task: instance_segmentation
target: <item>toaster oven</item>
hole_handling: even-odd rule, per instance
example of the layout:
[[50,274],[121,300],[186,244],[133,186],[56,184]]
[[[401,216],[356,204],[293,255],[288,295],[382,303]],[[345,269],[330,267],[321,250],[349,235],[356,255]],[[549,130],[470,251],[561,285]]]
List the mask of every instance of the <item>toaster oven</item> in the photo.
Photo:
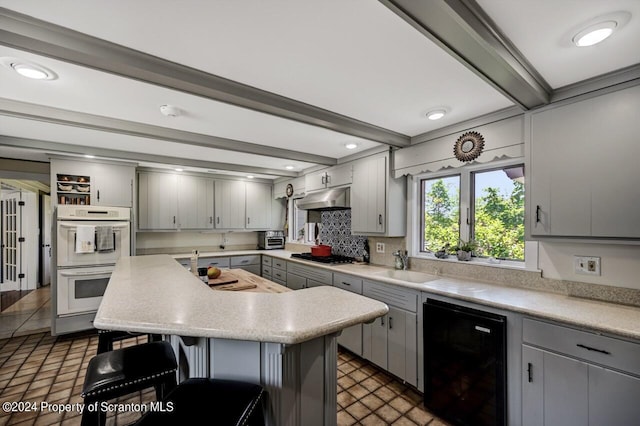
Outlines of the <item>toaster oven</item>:
[[267,250],[274,249],[284,249],[285,245],[285,238],[284,231],[278,230],[273,230],[271,231],[262,231],[258,232],[258,248]]

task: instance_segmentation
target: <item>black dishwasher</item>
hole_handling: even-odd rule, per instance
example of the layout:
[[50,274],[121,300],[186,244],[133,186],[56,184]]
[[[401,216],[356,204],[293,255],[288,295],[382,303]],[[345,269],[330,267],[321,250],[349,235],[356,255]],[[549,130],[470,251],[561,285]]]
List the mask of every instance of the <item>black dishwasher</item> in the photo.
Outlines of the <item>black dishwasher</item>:
[[506,425],[506,317],[431,299],[427,299],[424,305],[424,369],[425,381],[424,404],[427,409],[438,416],[455,424],[469,426]]

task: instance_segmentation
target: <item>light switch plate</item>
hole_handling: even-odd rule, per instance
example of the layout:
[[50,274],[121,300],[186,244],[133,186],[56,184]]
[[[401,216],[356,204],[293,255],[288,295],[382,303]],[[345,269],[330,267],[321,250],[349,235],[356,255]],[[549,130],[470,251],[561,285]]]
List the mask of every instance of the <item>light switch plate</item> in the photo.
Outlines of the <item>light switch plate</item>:
[[384,253],[385,251],[385,244],[380,242],[377,242],[376,245],[376,252],[379,253]]
[[574,256],[574,270],[576,274],[587,275],[600,276],[600,257],[578,256]]

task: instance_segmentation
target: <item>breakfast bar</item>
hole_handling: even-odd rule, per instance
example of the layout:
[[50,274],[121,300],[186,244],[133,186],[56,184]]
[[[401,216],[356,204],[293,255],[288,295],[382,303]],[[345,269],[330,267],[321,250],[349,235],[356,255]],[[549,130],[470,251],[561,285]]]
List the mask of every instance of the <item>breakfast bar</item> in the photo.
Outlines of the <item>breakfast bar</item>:
[[252,279],[256,284],[255,291],[216,291],[186,270],[169,255],[122,257],[117,263],[94,322],[95,328],[161,334],[171,342],[179,362],[180,380],[190,377],[206,377],[240,380],[262,384],[268,392],[266,412],[267,423],[271,425],[336,425],[337,337],[342,330],[353,325],[372,321],[388,312],[386,304],[333,287],[325,286],[292,291],[251,274],[239,276],[239,285],[246,288]]

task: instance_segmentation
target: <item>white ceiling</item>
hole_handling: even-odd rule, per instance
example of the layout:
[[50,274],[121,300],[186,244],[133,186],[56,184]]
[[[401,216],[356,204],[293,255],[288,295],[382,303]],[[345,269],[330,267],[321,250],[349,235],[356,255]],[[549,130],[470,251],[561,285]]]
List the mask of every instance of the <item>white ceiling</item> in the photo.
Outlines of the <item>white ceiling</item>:
[[[185,0],[179,2],[150,0],[124,1],[84,0],[0,0],[0,6],[181,64],[268,91],[406,135],[414,136],[514,105],[511,101],[379,2],[368,0],[245,0],[241,2]],[[2,46],[0,57],[15,57],[36,62],[54,70],[60,78],[52,81],[30,81],[0,66],[0,97],[59,108],[330,157],[338,159],[354,153],[345,149],[345,142],[357,141],[359,151],[381,145],[377,142],[172,90]],[[640,62],[640,24],[640,0],[476,0],[553,89]],[[300,171],[313,163],[223,150],[0,116],[0,135],[169,156],[183,158],[280,169],[293,164]],[[624,9],[634,16],[624,29],[593,49],[569,47],[562,43],[576,26],[596,16]],[[185,112],[180,118],[167,118],[158,113],[161,104],[174,104]],[[450,112],[440,121],[426,120],[425,113],[437,107],[444,107]]]

